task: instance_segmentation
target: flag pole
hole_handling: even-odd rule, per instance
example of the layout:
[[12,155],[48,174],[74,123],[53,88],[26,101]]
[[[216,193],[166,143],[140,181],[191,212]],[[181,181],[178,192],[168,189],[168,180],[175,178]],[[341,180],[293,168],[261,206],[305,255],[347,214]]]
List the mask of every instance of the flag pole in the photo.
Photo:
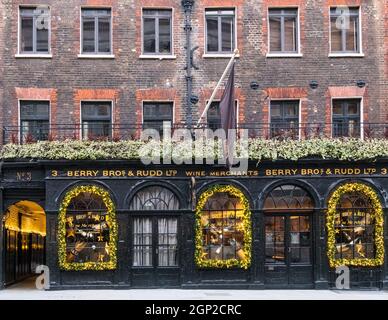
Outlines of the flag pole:
[[214,99],[219,88],[224,80],[234,61],[236,57],[239,53],[239,49],[235,49],[233,55],[230,60],[225,70],[215,88],[201,116],[198,121],[197,126],[198,127],[211,105]]

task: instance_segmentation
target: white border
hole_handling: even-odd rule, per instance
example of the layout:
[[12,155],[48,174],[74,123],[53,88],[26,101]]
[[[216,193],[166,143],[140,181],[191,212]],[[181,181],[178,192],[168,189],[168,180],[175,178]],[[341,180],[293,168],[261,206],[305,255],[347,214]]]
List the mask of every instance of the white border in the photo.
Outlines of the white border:
[[[356,58],[361,58],[365,56],[364,51],[363,53],[362,22],[362,11],[361,6],[362,5],[358,6],[359,16],[359,26],[358,30],[359,38],[359,52],[357,53],[346,52],[342,53],[340,52],[336,52],[332,53],[331,46],[331,9],[334,8],[341,7],[341,5],[336,5],[338,6],[329,6],[329,53],[328,57],[333,58],[351,57]],[[353,8],[357,8],[357,6],[347,6],[345,7]],[[344,7],[343,4],[342,7]]]
[[17,12],[18,16],[17,21],[17,53],[15,54],[15,58],[33,58],[50,59],[53,57],[52,54],[51,41],[52,25],[51,23],[52,17],[51,13],[52,9],[50,5],[46,4],[46,5],[49,9],[50,18],[48,22],[49,22],[48,47],[48,53],[36,53],[38,54],[30,53],[22,53],[20,52],[21,30],[21,20],[20,9],[22,8],[37,7],[42,6],[42,4],[20,4],[19,3]]
[[269,98],[269,102],[268,120],[269,130],[271,127],[271,102],[274,101],[299,101],[298,112],[298,141],[302,139],[302,135],[301,137],[302,131],[302,126],[301,128],[302,122],[302,102],[303,98]]
[[364,141],[364,97],[362,96],[343,96],[337,97],[339,96],[332,96],[330,102],[330,118],[331,122],[330,129],[330,138],[334,139],[333,138],[333,100],[342,100],[355,99],[359,99],[360,101],[360,139]]
[[[299,58],[303,57],[303,55],[301,45],[301,34],[300,13],[300,8],[299,6],[291,5],[288,5],[284,6],[268,6],[267,11],[267,49],[268,47],[266,57],[269,58]],[[297,39],[298,45],[297,52],[295,53],[285,53],[277,52],[271,53],[270,50],[270,28],[269,13],[270,9],[283,9],[281,8],[290,9],[297,9]]]
[[[167,7],[159,6],[153,7],[145,6],[147,7],[142,7],[140,8],[141,12],[141,20],[140,39],[141,43],[140,44],[140,50],[141,54],[139,56],[140,59],[153,59],[162,60],[166,59],[167,60],[176,59],[175,51],[174,32],[174,27],[175,19],[174,21],[175,8],[171,7]],[[169,54],[164,55],[160,54],[144,54],[143,32],[144,28],[143,23],[143,10],[148,10],[146,9],[153,10],[171,10],[171,15],[172,13],[171,20],[171,53]]]
[[[220,10],[233,9],[235,13],[235,17],[234,21],[235,27],[235,33],[234,37],[235,45],[235,49],[238,49],[238,7],[236,6],[207,6],[203,8],[203,22],[204,42],[203,53],[202,57],[205,58],[231,58],[234,54],[233,52],[227,53],[207,53],[207,38],[206,17],[206,10],[211,9],[218,9]],[[241,56],[238,54],[234,57],[238,58]]]
[[151,100],[145,99],[147,100],[141,100],[141,124],[143,128],[144,120],[144,103],[156,103],[154,104],[161,103],[172,103],[173,112],[172,115],[172,127],[174,126],[175,122],[175,100],[161,99],[162,100],[155,99],[157,100]]
[[[79,40],[80,42],[78,58],[91,59],[113,59],[115,58],[114,51],[113,42],[114,44],[113,33],[113,8],[112,6],[102,5],[81,5],[79,11]],[[111,17],[110,24],[111,25],[110,30],[111,53],[109,54],[99,54],[87,53],[83,54],[82,51],[82,43],[83,45],[82,38],[83,34],[82,19],[82,10],[85,9],[94,9],[92,8],[99,9],[110,9],[111,13]]]
[[102,102],[111,102],[111,121],[112,139],[113,137],[113,132],[115,121],[114,117],[115,113],[115,100],[109,99],[81,99],[79,105],[79,130],[79,140],[83,141],[84,139],[82,129],[82,103],[85,102],[97,102],[95,103]]
[[45,101],[49,102],[49,130],[48,134],[50,135],[51,134],[52,116],[51,112],[52,110],[52,104],[50,99],[41,99],[33,98],[31,99],[19,98],[17,99],[18,105],[18,111],[17,109],[18,115],[17,114],[18,120],[18,142],[21,143],[22,143],[21,138],[21,106],[20,102],[23,101]]

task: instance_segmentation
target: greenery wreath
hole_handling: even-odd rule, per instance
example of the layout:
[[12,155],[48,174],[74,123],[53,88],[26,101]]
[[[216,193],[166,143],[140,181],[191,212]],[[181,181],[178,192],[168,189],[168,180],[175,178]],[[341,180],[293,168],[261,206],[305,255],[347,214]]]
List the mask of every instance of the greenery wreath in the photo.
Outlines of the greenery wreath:
[[[116,220],[115,207],[108,192],[100,187],[92,185],[81,185],[83,186],[78,186],[69,191],[65,196],[61,204],[59,212],[58,233],[58,245],[59,265],[62,270],[112,270],[116,269],[117,261],[117,231],[118,229]],[[109,221],[110,233],[109,243],[108,244],[110,256],[110,261],[106,262],[97,262],[71,263],[66,261],[66,215],[67,209],[72,199],[78,196],[79,194],[85,192],[100,196],[107,209],[107,220]]]
[[[328,233],[328,244],[327,253],[330,267],[334,268],[342,265],[368,267],[381,266],[384,262],[384,251],[383,210],[377,194],[371,187],[361,183],[348,183],[338,188],[332,195],[328,203],[327,222],[326,224]],[[343,195],[352,192],[359,192],[366,196],[370,199],[373,208],[372,217],[375,223],[375,245],[376,251],[375,258],[371,259],[372,258],[336,259],[335,256],[336,250],[335,227],[335,217],[337,213],[337,206]]]
[[[249,202],[243,193],[235,187],[230,185],[215,185],[204,192],[199,199],[196,208],[196,216],[195,257],[196,265],[201,268],[230,268],[237,267],[245,269],[248,269],[251,263],[252,228],[251,227],[251,212],[249,208]],[[209,259],[205,259],[205,254],[203,250],[202,242],[203,234],[201,220],[202,211],[208,199],[217,193],[227,193],[240,199],[243,210],[243,221],[244,243],[243,248],[244,258],[240,260],[236,259],[221,260]]]

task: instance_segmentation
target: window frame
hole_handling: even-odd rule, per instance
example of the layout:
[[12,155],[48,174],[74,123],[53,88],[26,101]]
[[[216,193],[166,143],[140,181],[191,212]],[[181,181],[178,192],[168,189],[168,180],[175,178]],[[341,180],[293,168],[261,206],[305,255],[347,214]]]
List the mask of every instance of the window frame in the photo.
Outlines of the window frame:
[[[362,10],[361,6],[352,6],[348,8],[351,9],[357,9],[358,11],[358,30],[357,28],[358,36],[358,46],[359,48],[357,52],[353,51],[332,51],[332,39],[331,18],[332,18],[331,11],[333,9],[340,7],[339,5],[335,6],[329,6],[329,40],[329,57],[335,58],[338,57],[364,57],[365,55],[363,51],[362,24]],[[343,39],[343,34],[342,36],[342,41]]]
[[[155,215],[155,211],[146,211],[138,210],[132,211],[132,214],[129,226],[129,232],[128,232],[130,239],[129,243],[130,263],[129,265],[131,269],[138,270],[142,269],[147,270],[156,270],[179,269],[181,265],[182,248],[181,241],[182,241],[180,232],[181,228],[181,220],[178,210],[164,210],[158,211]],[[158,227],[160,219],[176,219],[177,225],[176,238],[177,242],[175,250],[177,265],[159,265],[159,248],[163,246],[159,242],[159,232]],[[149,219],[151,226],[151,243],[146,245],[134,245],[135,234],[140,234],[135,232],[135,219],[141,220],[144,219]],[[134,265],[134,259],[135,247],[149,247],[151,260],[150,265]]]
[[[300,10],[299,6],[290,6],[274,7],[270,6],[267,10],[267,48],[268,46],[266,57],[268,58],[275,57],[273,58],[289,57],[293,57],[298,58],[303,56],[301,49],[301,38],[300,15]],[[271,44],[270,23],[270,10],[296,10],[296,43],[297,49],[295,52],[281,51],[271,51],[270,42]],[[284,36],[281,30],[281,39],[284,39]]]
[[[237,21],[238,13],[238,9],[236,6],[224,7],[214,6],[216,7],[205,7],[203,12],[204,18],[204,52],[203,57],[215,57],[213,58],[222,57],[230,57],[234,54],[234,50],[238,49],[238,25]],[[230,52],[222,51],[208,51],[207,48],[208,41],[207,40],[207,16],[206,12],[209,11],[223,11],[223,10],[227,11],[228,10],[234,10],[233,29],[234,33],[233,38],[234,44],[233,48]],[[218,39],[218,49],[220,49],[220,42],[222,48],[222,37]],[[221,15],[218,13],[216,13],[219,21],[221,16],[230,17],[230,15]],[[220,27],[218,31],[218,36],[222,35]],[[220,22],[218,21],[218,27]],[[240,57],[237,54],[236,57]]]
[[364,105],[363,107],[364,100],[363,96],[347,96],[345,97],[331,97],[330,107],[331,125],[331,138],[334,138],[334,129],[333,131],[334,117],[333,109],[334,105],[333,104],[334,100],[359,100],[359,111],[360,131],[360,135],[359,139],[364,140]]
[[48,127],[49,125],[48,135],[50,135],[51,131],[51,100],[47,99],[18,99],[18,140],[21,144],[22,140],[22,123],[21,110],[21,106],[23,102],[47,102],[48,104]]
[[[145,58],[168,59],[177,58],[174,54],[174,8],[170,7],[159,7],[155,8],[151,7],[142,7],[141,10],[141,51],[140,58]],[[169,53],[162,53],[158,52],[152,53],[146,53],[144,50],[144,10],[163,11],[161,10],[167,11],[167,10],[171,12],[170,21],[170,43],[171,49]],[[157,24],[157,28],[155,28],[155,43],[158,45],[154,47],[159,46],[159,41],[156,41],[159,37],[159,28]],[[161,18],[158,14],[155,20]]]
[[[302,130],[301,126],[302,122],[302,98],[271,98],[269,101],[269,109],[268,116],[269,130],[271,134],[271,127],[272,123],[271,118],[272,118],[271,113],[272,108],[271,107],[272,102],[281,102],[294,101],[298,101],[298,139],[296,140],[301,140],[302,136]],[[272,139],[272,134],[271,137]]]
[[[78,58],[101,58],[110,59],[114,58],[113,45],[113,8],[108,6],[80,6],[80,22],[79,26],[80,38],[80,47],[79,51]],[[97,51],[98,45],[98,16],[93,16],[94,20],[95,28],[94,33],[94,37],[95,52],[83,52],[83,41],[84,43],[83,35],[84,31],[83,30],[83,10],[110,10],[110,34],[109,32],[110,40],[110,52],[101,52]],[[97,24],[97,29],[96,27]]]
[[[51,37],[51,30],[52,26],[51,21],[51,6],[45,5],[48,9],[49,13],[48,26],[48,52],[42,52],[36,51],[36,34],[37,32],[33,25],[33,37],[32,41],[33,45],[33,51],[22,51],[21,45],[22,33],[22,9],[37,9],[40,5],[18,5],[18,29],[17,50],[17,54],[14,56],[17,58],[21,58],[25,57],[32,58],[36,57],[39,58],[52,58]],[[32,15],[33,21],[35,21],[35,17],[36,16]]]
[[[81,100],[80,103],[80,109],[79,130],[79,134],[80,140],[84,140],[85,138],[83,134],[83,122],[82,107],[83,103],[102,103],[109,102],[111,106],[110,111],[111,112],[110,117],[110,134],[108,137],[110,140],[113,136],[114,120],[114,113],[115,109],[114,105],[114,101],[110,99],[88,99],[86,100]],[[101,122],[103,121],[102,119]]]
[[[171,127],[172,129],[175,123],[175,101],[171,100],[142,100],[142,110],[141,108],[142,116],[142,128],[143,130],[145,121],[144,112],[144,108],[145,104],[155,104],[153,105],[160,104],[171,104],[171,108],[172,108],[171,112],[172,116],[171,123]],[[162,118],[162,122],[165,121],[169,121],[167,120],[163,120]],[[155,120],[151,122],[157,122],[157,120]]]

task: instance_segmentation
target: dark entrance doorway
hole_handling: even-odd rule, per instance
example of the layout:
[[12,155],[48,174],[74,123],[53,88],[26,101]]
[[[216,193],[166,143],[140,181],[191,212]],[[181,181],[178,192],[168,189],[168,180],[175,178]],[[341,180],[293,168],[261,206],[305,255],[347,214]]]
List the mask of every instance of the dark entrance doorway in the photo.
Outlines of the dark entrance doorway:
[[265,234],[265,284],[267,288],[313,288],[314,277],[313,270],[313,227],[312,223],[314,203],[312,199],[305,190],[297,186],[291,185],[283,185],[273,190],[266,200],[264,216]]
[[27,201],[20,201],[8,207],[4,215],[3,224],[3,246],[4,250],[3,263],[3,273],[4,285],[8,286],[35,275],[36,266],[45,264],[46,217],[43,208],[35,202]]
[[131,283],[133,287],[178,287],[180,284],[180,262],[179,258],[180,238],[179,215],[176,213],[179,208],[179,202],[175,194],[168,189],[158,186],[154,186],[140,190],[132,200],[130,208],[134,215],[131,219],[131,232],[130,247],[131,264],[130,271]]

